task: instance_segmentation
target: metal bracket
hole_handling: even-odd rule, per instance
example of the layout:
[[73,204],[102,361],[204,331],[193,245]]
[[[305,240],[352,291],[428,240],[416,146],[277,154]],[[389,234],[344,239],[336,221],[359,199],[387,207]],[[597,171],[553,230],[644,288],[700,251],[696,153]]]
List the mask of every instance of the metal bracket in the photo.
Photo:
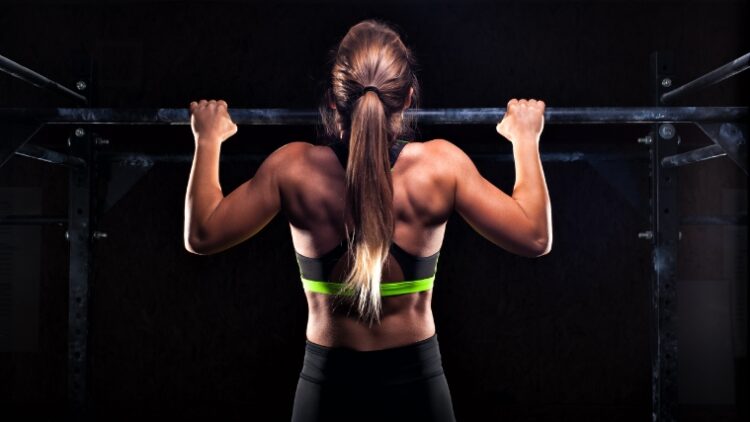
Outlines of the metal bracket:
[[4,135],[0,144],[0,168],[20,149],[35,136],[45,123],[31,122],[13,122],[2,120],[0,123],[0,131]]
[[716,145],[720,146],[723,150],[743,171],[746,175],[748,174],[747,155],[747,136],[747,125],[738,123],[695,123]]
[[699,148],[686,152],[665,157],[661,160],[661,165],[666,168],[682,166],[728,155],[727,154],[722,147],[716,144]]
[[17,155],[42,161],[53,164],[62,165],[68,167],[80,167],[85,165],[85,161],[78,157],[71,156],[36,145],[26,144],[19,148],[15,153]]
[[746,175],[748,174],[746,140],[747,127],[744,124],[726,123],[695,123],[715,144],[699,148],[686,152],[665,157],[661,161],[662,167],[676,167],[725,156],[729,156],[743,171]]

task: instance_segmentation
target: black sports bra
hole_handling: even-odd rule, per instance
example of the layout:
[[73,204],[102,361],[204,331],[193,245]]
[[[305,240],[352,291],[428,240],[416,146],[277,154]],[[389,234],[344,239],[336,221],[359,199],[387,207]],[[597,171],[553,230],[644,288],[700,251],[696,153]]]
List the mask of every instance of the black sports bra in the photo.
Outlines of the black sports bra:
[[[398,263],[406,281],[381,283],[381,295],[386,296],[404,294],[427,290],[432,288],[440,252],[426,257],[421,257],[410,254],[392,241],[389,251]],[[332,250],[317,258],[307,257],[295,252],[300,271],[300,275],[305,289],[326,294],[337,294],[343,283],[329,282],[330,277],[334,267],[347,250],[347,243],[343,241]],[[342,167],[346,168],[348,156],[348,145],[342,141],[337,141],[329,145],[337,155]],[[399,154],[408,141],[402,140],[397,140],[389,151],[389,157],[392,169]]]
[[[301,276],[309,280],[325,281],[329,280],[334,267],[341,258],[346,253],[347,247],[346,242],[342,242],[333,249],[322,256],[317,258],[313,258],[307,257],[295,252],[300,271]],[[425,257],[421,257],[413,255],[405,251],[395,243],[391,242],[390,253],[397,261],[404,275],[405,280],[421,279],[435,275],[437,262],[439,257],[439,251],[432,255]]]

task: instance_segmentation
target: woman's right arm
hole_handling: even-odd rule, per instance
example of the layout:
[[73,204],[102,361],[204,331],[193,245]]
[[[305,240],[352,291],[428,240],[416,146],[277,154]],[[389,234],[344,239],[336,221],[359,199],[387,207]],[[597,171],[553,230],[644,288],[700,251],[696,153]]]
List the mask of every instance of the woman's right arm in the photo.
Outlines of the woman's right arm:
[[516,174],[516,181],[510,197],[480,175],[472,160],[458,147],[447,141],[441,143],[441,156],[449,159],[456,175],[454,208],[474,230],[493,243],[513,253],[528,257],[535,257],[547,254],[551,249],[552,237],[551,206],[540,158],[538,145],[543,125],[544,102],[539,101],[513,100],[509,102],[506,114],[496,130],[512,142]]

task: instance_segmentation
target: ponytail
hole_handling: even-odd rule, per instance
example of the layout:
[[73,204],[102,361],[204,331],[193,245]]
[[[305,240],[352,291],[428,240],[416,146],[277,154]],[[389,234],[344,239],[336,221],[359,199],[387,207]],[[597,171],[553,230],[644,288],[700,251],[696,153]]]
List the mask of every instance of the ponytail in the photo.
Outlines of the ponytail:
[[414,72],[416,61],[410,49],[405,46],[394,27],[382,21],[367,19],[352,26],[345,37],[330,51],[331,77],[325,83],[324,92],[318,108],[322,118],[325,138],[348,141],[348,160],[346,164],[346,212],[344,216],[346,239],[348,243],[348,272],[344,277],[341,293],[335,300],[345,300],[356,307],[360,318],[372,324],[380,321],[382,312],[381,283],[383,267],[388,258],[394,230],[393,199],[393,185],[390,167],[389,151],[398,137],[412,137],[416,123],[412,118],[405,118],[403,110],[410,105],[418,107],[419,85]]
[[351,117],[351,128],[349,132],[349,151],[346,172],[346,193],[347,209],[351,212],[353,227],[350,234],[348,226],[346,232],[350,252],[353,257],[353,264],[350,272],[344,280],[346,292],[352,292],[360,315],[370,323],[379,322],[382,308],[380,288],[383,264],[387,259],[394,228],[393,205],[393,189],[389,157],[390,142],[386,111],[377,91],[365,91],[356,101],[353,107]]

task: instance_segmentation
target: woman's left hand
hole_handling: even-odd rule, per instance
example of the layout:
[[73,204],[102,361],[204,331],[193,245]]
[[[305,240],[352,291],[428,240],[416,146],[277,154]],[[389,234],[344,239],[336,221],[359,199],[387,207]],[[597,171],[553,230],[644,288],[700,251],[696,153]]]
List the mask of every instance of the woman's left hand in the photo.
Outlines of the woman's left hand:
[[201,100],[198,102],[190,102],[191,124],[192,130],[196,143],[200,140],[202,142],[216,142],[221,143],[236,133],[238,129],[236,124],[232,120],[227,110],[228,106],[224,100]]

